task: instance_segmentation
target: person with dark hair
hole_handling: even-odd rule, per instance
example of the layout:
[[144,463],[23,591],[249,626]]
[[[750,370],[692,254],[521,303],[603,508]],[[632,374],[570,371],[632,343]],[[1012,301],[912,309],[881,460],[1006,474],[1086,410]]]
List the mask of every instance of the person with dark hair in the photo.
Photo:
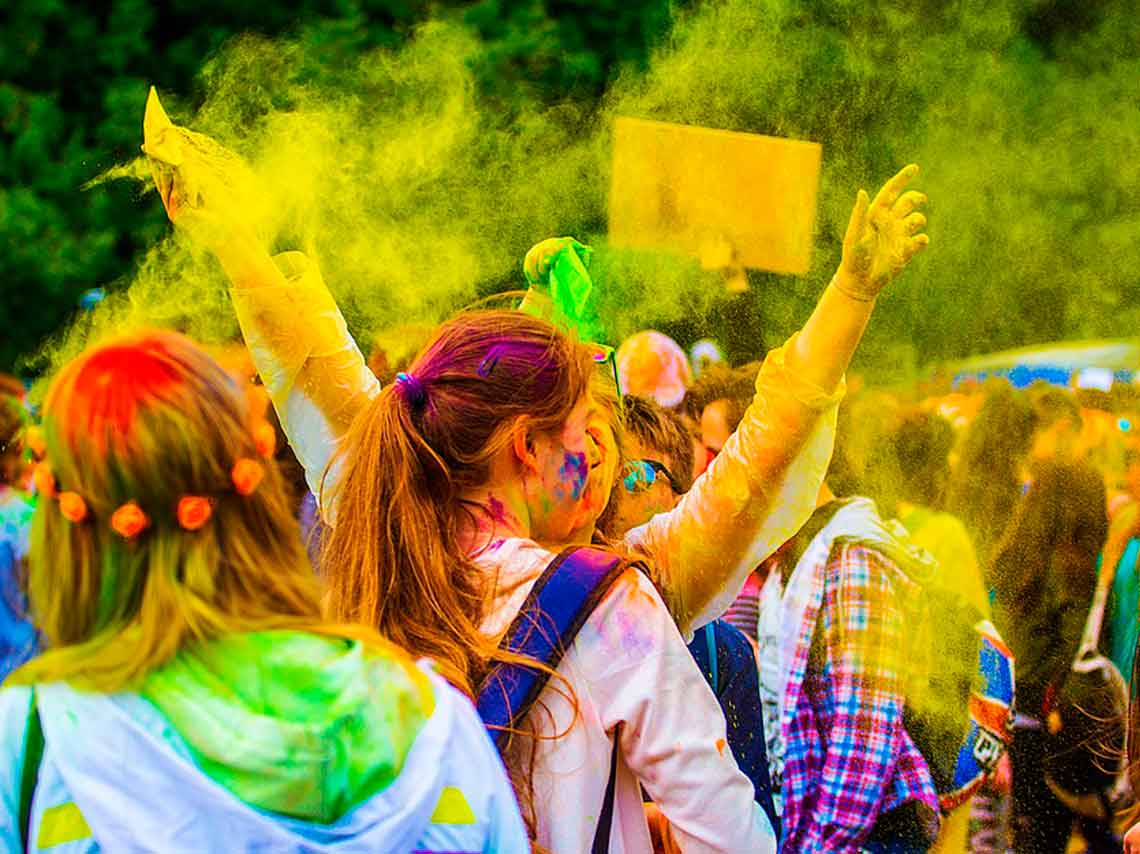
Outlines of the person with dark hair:
[[956,586],[965,599],[987,618],[990,613],[990,602],[973,545],[964,525],[957,517],[941,510],[944,494],[950,473],[949,460],[955,437],[950,422],[936,414],[916,410],[903,415],[890,435],[889,444],[895,456],[898,474],[895,516],[909,532],[911,542],[931,554],[938,562],[945,579]]
[[[1045,764],[1048,757],[1051,717],[1074,660],[1091,606],[1097,581],[1097,560],[1106,540],[1108,528],[1105,489],[1101,474],[1084,464],[1050,462],[1037,467],[1034,479],[993,559],[992,573],[996,589],[995,616],[1017,660],[1017,709],[1027,722],[1016,730],[1012,748],[1015,850],[1029,854],[1055,854],[1063,851],[1076,817],[1046,785]],[[1082,829],[1089,841],[1099,841],[1097,852],[1119,850],[1107,827],[1082,818]]]
[[[774,782],[781,797],[787,851],[966,852],[970,798],[995,766],[1004,732],[972,731],[969,686],[976,682],[979,644],[1001,639],[980,625],[985,613],[958,593],[957,567],[945,568],[912,541],[907,530],[877,507],[879,495],[854,491],[868,486],[889,493],[889,499],[911,510],[902,494],[931,501],[937,486],[936,461],[946,450],[947,438],[939,422],[905,416],[895,425],[897,402],[876,394],[865,394],[841,408],[835,451],[817,511],[800,532],[777,552],[760,597],[759,635],[765,724]],[[963,738],[979,755],[977,766],[960,766]],[[935,488],[912,481],[934,476]]]
[[1029,404],[1003,380],[995,380],[987,386],[985,399],[964,438],[947,489],[946,510],[964,523],[970,535],[989,587],[994,586],[988,572],[995,547],[1001,539],[1021,497],[1026,476],[1025,470],[1035,427],[1035,416]]
[[[627,394],[623,399],[626,461],[621,485],[610,502],[619,509],[610,520],[598,520],[602,532],[617,539],[630,528],[647,522],[657,513],[672,508],[690,486],[692,478],[683,474],[691,445],[691,436],[680,415],[647,398]],[[753,783],[756,801],[762,805],[778,835],[779,821],[774,802],[766,752],[755,651],[746,634],[726,620],[716,620],[700,628],[688,646],[703,674],[713,688],[727,722],[727,743],[740,767]]]

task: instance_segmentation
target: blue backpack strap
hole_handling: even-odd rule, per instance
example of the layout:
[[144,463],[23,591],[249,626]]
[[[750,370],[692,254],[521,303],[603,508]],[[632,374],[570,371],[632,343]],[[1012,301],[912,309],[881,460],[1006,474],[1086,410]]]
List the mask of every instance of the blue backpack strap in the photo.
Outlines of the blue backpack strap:
[[[616,579],[629,565],[622,557],[607,551],[586,547],[571,547],[560,553],[549,565],[535,584],[501,643],[501,648],[543,663],[552,670],[556,669],[584,623]],[[549,680],[549,672],[522,664],[500,662],[491,670],[480,689],[476,702],[477,711],[501,752],[513,731],[517,728]]]

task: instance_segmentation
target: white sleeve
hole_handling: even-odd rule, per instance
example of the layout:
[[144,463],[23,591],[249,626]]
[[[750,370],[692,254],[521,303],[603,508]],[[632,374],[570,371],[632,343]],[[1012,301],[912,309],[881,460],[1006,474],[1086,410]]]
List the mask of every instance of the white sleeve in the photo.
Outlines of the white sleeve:
[[530,852],[531,846],[514,791],[504,767],[502,758],[470,702],[465,700],[464,714],[469,717],[479,734],[475,737],[482,753],[477,759],[481,774],[489,778],[487,785],[490,790],[490,816],[487,836],[483,850],[485,854],[506,854],[510,852]]
[[738,767],[726,743],[726,727],[720,707],[692,657],[654,586],[641,572],[631,569],[619,578],[585,624],[576,641],[579,664],[606,732],[619,731],[622,756],[669,822],[683,852],[776,852],[776,838],[765,813],[754,801],[753,785]]
[[24,759],[24,747],[31,699],[30,689],[23,687],[12,687],[0,691],[0,770],[0,817],[0,850],[16,852],[25,850],[22,843],[23,829],[20,825],[20,801]]
[[333,517],[327,500],[335,491],[336,471],[330,471],[322,492],[322,482],[328,465],[355,415],[379,393],[380,385],[348,331],[343,318],[316,265],[299,252],[289,252],[273,257],[281,276],[273,284],[231,289],[231,298],[252,360],[266,387],[294,453],[302,465],[311,491],[325,500],[321,510],[327,521]]
[[721,615],[738,595],[750,573],[803,525],[814,509],[829,464],[834,443],[837,409],[845,388],[844,383],[830,396],[786,367],[785,356],[793,340],[769,354],[757,378],[755,396],[738,428],[712,463],[674,509],[627,533],[626,543],[649,554],[668,605],[684,636]]

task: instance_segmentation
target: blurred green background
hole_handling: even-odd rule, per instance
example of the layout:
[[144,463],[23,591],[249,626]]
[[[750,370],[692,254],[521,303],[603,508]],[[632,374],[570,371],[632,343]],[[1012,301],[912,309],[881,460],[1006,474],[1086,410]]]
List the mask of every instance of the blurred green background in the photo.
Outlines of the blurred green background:
[[[144,252],[169,233],[160,206],[126,181],[84,192],[81,185],[139,152],[141,109],[152,81],[193,109],[209,96],[203,70],[236,34],[251,33],[301,44],[325,81],[376,49],[398,50],[426,20],[444,20],[472,33],[481,47],[467,58],[481,102],[505,117],[534,105],[570,104],[586,112],[605,105],[616,84],[637,92],[642,115],[820,140],[825,146],[825,175],[860,178],[869,189],[905,162],[920,158],[930,177],[932,251],[910,289],[887,300],[861,358],[887,376],[944,359],[1037,341],[1136,334],[1140,321],[1140,32],[1131,0],[996,0],[992,2],[848,2],[837,0],[666,3],[661,0],[478,0],[472,3],[325,0],[248,4],[203,0],[188,2],[18,0],[0,16],[0,370],[33,375],[47,364],[36,355],[46,338],[71,324],[84,291],[101,286],[111,293],[128,287]],[[734,358],[748,358],[769,343],[756,327],[781,330],[804,313],[838,258],[838,238],[857,185],[846,181],[822,193],[815,278],[802,281],[755,274],[749,294],[717,301],[699,321],[676,312],[657,324],[682,339],[718,334]],[[479,283],[483,292],[507,283]]]

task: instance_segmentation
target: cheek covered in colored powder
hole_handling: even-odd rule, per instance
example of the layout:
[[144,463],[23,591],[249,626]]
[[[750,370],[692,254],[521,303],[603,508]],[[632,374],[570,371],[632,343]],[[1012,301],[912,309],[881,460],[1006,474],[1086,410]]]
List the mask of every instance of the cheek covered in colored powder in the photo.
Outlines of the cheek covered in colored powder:
[[580,499],[587,483],[589,478],[589,467],[585,452],[567,452],[563,454],[563,459],[559,472],[559,490],[563,495],[568,494],[570,498],[576,501]]

